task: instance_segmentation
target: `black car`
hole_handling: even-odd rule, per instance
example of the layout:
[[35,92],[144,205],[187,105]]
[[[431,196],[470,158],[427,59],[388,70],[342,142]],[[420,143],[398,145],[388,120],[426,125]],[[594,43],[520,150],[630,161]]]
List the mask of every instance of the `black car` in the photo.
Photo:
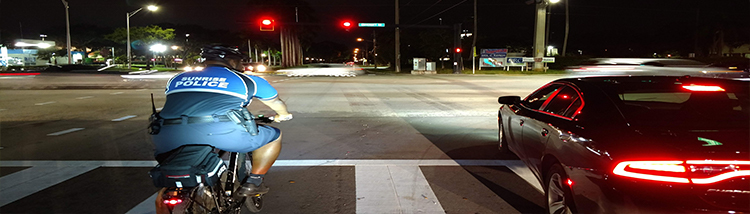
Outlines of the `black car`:
[[750,212],[750,82],[725,79],[670,76],[560,78],[540,88],[524,99],[517,96],[503,96],[497,100],[501,105],[498,116],[499,132],[499,147],[502,152],[513,151],[530,169],[544,187],[549,213],[731,213]]

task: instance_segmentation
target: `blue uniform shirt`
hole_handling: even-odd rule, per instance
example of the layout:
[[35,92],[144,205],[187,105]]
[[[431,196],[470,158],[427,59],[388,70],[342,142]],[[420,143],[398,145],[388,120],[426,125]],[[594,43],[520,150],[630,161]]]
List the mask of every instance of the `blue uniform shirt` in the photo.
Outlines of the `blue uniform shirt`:
[[226,67],[211,65],[200,71],[183,72],[170,79],[166,89],[167,100],[161,112],[159,113],[162,118],[178,118],[182,115],[190,117],[211,115],[215,114],[219,115],[223,115],[229,110],[245,107],[251,102],[253,97],[263,100],[270,100],[276,98],[278,95],[277,91],[264,79],[256,76],[249,76],[233,71]]

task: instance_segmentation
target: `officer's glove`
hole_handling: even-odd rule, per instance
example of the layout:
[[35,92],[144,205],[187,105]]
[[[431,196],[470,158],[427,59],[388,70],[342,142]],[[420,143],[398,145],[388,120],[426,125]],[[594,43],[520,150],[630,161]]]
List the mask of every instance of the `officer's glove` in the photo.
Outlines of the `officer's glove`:
[[281,115],[282,114],[274,116],[274,122],[278,122],[287,121],[293,119],[293,115],[291,114],[287,114]]

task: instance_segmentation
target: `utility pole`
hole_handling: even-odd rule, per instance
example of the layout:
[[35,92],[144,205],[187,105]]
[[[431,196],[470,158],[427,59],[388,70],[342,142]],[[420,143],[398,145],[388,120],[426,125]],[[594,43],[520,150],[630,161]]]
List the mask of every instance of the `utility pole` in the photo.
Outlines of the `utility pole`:
[[545,51],[544,42],[546,14],[547,1],[542,1],[542,3],[536,3],[536,19],[535,26],[534,49],[534,54],[533,52],[534,61],[532,69],[535,71],[544,70],[544,64],[542,61]]
[[471,51],[472,57],[472,73],[475,74],[476,68],[476,47],[478,23],[477,18],[478,20],[477,13],[477,0],[474,0],[474,31],[472,35],[473,39],[472,44],[472,53]]
[[395,33],[395,61],[396,71],[397,73],[401,71],[400,66],[400,57],[401,59],[400,52],[400,36],[399,15],[399,0],[395,0],[395,26],[396,24]]
[[567,43],[568,39],[569,29],[569,0],[565,0],[565,33],[562,54],[563,57],[566,56]]

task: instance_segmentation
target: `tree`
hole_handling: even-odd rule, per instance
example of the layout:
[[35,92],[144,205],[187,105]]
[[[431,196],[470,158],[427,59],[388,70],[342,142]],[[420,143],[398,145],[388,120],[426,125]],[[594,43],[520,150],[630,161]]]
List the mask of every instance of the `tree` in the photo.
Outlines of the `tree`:
[[[175,37],[174,30],[170,28],[166,29],[162,29],[161,27],[154,25],[144,27],[130,27],[130,38],[131,42],[134,41],[139,40],[146,44],[151,43],[156,41],[171,40]],[[114,33],[105,35],[104,39],[105,38],[120,44],[125,44],[127,41],[127,28],[117,28]]]
[[[141,51],[147,51],[146,45],[162,41],[169,41],[175,38],[175,30],[170,28],[164,29],[156,25],[153,25],[145,27],[130,27],[130,38],[131,44],[125,44],[127,45],[131,45],[136,52]],[[118,28],[112,33],[104,36],[105,39],[112,41],[119,44],[123,44],[127,43],[127,28]]]

